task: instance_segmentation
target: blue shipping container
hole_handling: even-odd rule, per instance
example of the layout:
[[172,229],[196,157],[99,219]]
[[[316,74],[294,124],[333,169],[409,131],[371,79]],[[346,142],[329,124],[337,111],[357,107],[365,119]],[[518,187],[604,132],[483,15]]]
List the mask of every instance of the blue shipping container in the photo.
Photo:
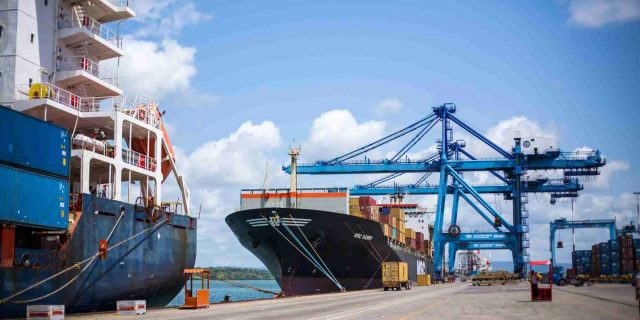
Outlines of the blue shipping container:
[[0,162],[14,166],[49,174],[65,177],[69,176],[69,163],[71,143],[68,130],[4,107],[0,107]]
[[68,211],[69,193],[67,180],[41,174],[7,166],[0,165],[0,221],[16,224],[28,225],[51,229],[66,229],[68,224]]
[[620,274],[620,267],[619,263],[615,262],[613,262],[610,264],[609,271],[610,272],[609,274],[613,276],[619,276]]

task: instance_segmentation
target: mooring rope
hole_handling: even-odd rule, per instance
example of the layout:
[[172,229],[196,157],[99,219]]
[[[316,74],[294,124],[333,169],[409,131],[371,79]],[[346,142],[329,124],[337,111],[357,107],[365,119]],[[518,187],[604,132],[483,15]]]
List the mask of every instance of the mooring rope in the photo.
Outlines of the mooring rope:
[[[359,241],[364,248],[371,254],[374,259],[380,263],[382,262],[381,257],[376,256],[364,243],[360,238]],[[344,220],[343,222],[348,229],[354,234],[356,233],[348,226],[348,225]]]
[[230,285],[245,288],[254,290],[265,293],[273,294],[278,296],[282,296],[284,294],[281,292],[277,292],[252,286],[225,279],[213,279],[213,281],[218,281]]
[[[315,263],[308,257],[292,242],[273,225],[269,223],[270,226],[292,246],[315,267],[321,271],[323,273],[342,291],[343,287],[333,279],[319,266]],[[261,212],[260,215],[261,216],[266,220],[264,221],[268,221]]]
[[[315,258],[306,248],[304,245],[298,238],[291,230],[283,220],[282,226],[287,230],[287,231],[302,248],[311,257],[315,263],[317,268],[319,269],[328,277],[335,283],[339,286],[340,290],[344,289],[340,284],[335,277],[332,276],[331,272],[327,269],[323,268],[320,264]],[[276,214],[276,216],[280,217]]]
[[[380,259],[381,260],[383,261],[386,260],[382,258],[382,256],[377,250],[371,241],[367,241],[371,247],[375,252]],[[361,228],[359,224],[356,224],[356,225],[363,235],[365,234],[364,230]]]
[[[76,276],[59,288],[52,292],[40,297],[28,300],[17,301],[14,303],[28,303],[46,298],[60,291],[69,285],[79,277],[88,267],[94,261],[96,257],[100,255],[100,252],[97,253],[80,262],[78,262],[67,268],[55,274],[32,285],[3,299],[0,299],[0,304],[3,304],[14,298],[43,284],[73,269],[77,269],[83,264],[89,262]],[[169,220],[167,219],[136,234],[106,249],[108,251],[117,247],[160,225],[165,223]],[[109,237],[111,236],[123,215],[121,216],[110,232]]]
[[337,281],[337,278],[336,278],[320,256],[315,249],[315,248],[310,242],[304,233],[295,219],[295,217],[294,219],[290,213],[289,215],[290,217],[298,229],[313,251],[317,256],[323,265],[332,277]]

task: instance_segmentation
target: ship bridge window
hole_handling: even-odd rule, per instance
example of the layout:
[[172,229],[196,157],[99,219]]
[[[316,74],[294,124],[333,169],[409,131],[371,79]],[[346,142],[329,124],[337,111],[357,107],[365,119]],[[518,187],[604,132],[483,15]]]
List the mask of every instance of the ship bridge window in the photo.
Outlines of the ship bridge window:
[[30,40],[32,44],[34,41],[35,36],[34,33],[31,33]]
[[2,25],[0,25],[0,37],[2,37],[2,33],[4,26]]

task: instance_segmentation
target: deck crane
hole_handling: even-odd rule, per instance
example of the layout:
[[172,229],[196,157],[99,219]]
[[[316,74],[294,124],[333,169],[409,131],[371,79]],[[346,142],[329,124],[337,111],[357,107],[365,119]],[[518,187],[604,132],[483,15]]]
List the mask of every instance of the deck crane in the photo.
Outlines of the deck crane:
[[[535,183],[530,183],[523,178],[528,170],[561,170],[566,178],[597,175],[605,162],[599,151],[577,152],[562,152],[558,149],[540,150],[533,153],[524,153],[521,137],[514,137],[514,147],[508,152],[479,133],[455,116],[456,106],[451,102],[432,108],[431,114],[404,128],[360,148],[330,160],[298,165],[296,174],[349,174],[388,173],[390,178],[369,186],[373,187],[405,173],[439,174],[439,183],[435,188],[424,185],[426,179],[421,179],[414,189],[404,189],[413,194],[438,194],[434,236],[434,270],[438,276],[442,271],[445,245],[449,244],[450,267],[455,265],[455,251],[473,249],[509,249],[512,253],[515,271],[524,275],[528,254],[528,213],[526,209],[527,193],[533,190]],[[461,197],[496,231],[486,232],[462,232],[457,221],[458,202]],[[464,140],[453,141],[453,123],[499,154],[499,159],[477,159],[464,150]],[[440,124],[437,153],[421,159],[410,159],[406,153],[437,124]],[[501,188],[513,202],[513,216],[510,222],[482,198],[479,191],[498,190]],[[411,140],[389,159],[373,160],[365,157],[363,161],[354,159],[409,134],[413,134]],[[507,185],[484,189],[470,185],[463,177],[463,172],[488,171]],[[566,186],[555,190],[548,189],[543,192],[552,192],[552,200],[561,197],[575,197],[579,188],[572,189]],[[448,230],[444,230],[446,194],[454,194]],[[284,172],[291,173],[291,167],[283,166]]]
[[565,218],[561,218],[550,222],[550,243],[551,259],[552,263],[556,262],[555,256],[556,250],[555,241],[556,231],[563,229],[594,228],[608,228],[609,234],[611,240],[616,240],[617,232],[615,219],[608,219],[586,220],[568,220]]

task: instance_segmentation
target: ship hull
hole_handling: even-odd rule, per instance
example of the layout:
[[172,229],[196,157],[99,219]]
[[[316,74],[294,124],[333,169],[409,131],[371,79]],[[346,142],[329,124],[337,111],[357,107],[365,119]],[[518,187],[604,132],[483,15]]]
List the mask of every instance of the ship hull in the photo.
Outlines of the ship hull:
[[[184,284],[183,270],[195,266],[197,220],[181,215],[170,215],[170,222],[155,226],[162,218],[155,222],[149,221],[144,214],[136,211],[134,206],[123,202],[104,199],[84,194],[83,199],[83,208],[73,235],[62,250],[38,250],[21,248],[16,244],[16,266],[12,268],[0,268],[0,297],[5,298],[96,254],[101,239],[105,239],[113,228],[113,235],[109,243],[110,247],[125,240],[122,245],[107,252],[106,259],[97,258],[81,273],[83,266],[75,268],[0,305],[0,317],[25,317],[27,304],[44,304],[65,305],[67,313],[115,310],[117,300],[146,300],[148,307],[164,307],[175,297]],[[68,286],[46,298],[27,303],[20,302],[47,295],[71,282]],[[31,266],[20,265],[20,258],[25,255],[30,255]],[[122,205],[126,214],[114,229]]]
[[[381,288],[381,261],[404,261],[408,263],[410,280],[416,281],[417,275],[428,272],[428,266],[424,256],[412,253],[408,249],[392,244],[384,235],[379,223],[358,217],[332,212],[317,210],[285,208],[262,208],[235,212],[226,218],[226,222],[244,247],[260,259],[274,276],[285,295],[289,296],[340,291],[342,286],[348,291],[377,288]],[[326,266],[327,272],[336,279],[336,284],[321,271]],[[323,268],[317,267],[312,260]]]

